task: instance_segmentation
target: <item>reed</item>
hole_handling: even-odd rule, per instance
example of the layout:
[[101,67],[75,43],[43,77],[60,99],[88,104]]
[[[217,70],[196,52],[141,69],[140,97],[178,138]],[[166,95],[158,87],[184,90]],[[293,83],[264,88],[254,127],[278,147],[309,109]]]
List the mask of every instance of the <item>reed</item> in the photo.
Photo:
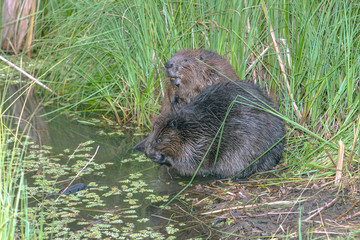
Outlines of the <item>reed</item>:
[[[286,171],[278,172],[283,177],[297,175],[314,177],[335,176],[337,165],[337,156],[342,156],[343,160],[341,185],[343,179],[355,180],[359,173],[360,91],[359,87],[360,71],[360,4],[356,1],[318,0],[312,1],[288,0],[280,1],[270,0],[266,1],[244,0],[216,1],[184,0],[175,1],[165,0],[146,1],[140,0],[104,1],[48,0],[39,2],[38,9],[34,14],[36,18],[31,49],[35,65],[30,73],[47,86],[59,94],[56,98],[45,90],[38,88],[42,100],[51,99],[59,106],[54,112],[72,111],[87,112],[97,112],[122,124],[134,123],[140,126],[150,127],[150,119],[158,114],[165,87],[163,72],[165,62],[177,51],[184,48],[206,48],[217,52],[230,60],[241,79],[248,79],[259,85],[279,102],[281,115],[287,125],[287,152],[284,160]],[[0,108],[0,182],[2,203],[0,221],[0,239],[10,239],[15,237],[15,226],[20,226],[22,235],[32,237],[26,212],[18,213],[21,207],[26,208],[26,198],[22,170],[15,167],[21,161],[24,147],[15,141],[11,150],[6,143],[10,139],[2,104],[6,99],[2,98]],[[3,21],[0,29],[3,35],[7,26]],[[341,140],[343,150],[338,147]]]
[[[280,102],[280,109],[289,129],[288,139],[289,147],[287,162],[288,166],[295,166],[301,172],[306,172],[314,165],[331,169],[331,175],[335,170],[331,158],[336,160],[339,140],[345,145],[345,158],[352,162],[357,161],[359,141],[359,78],[360,66],[359,41],[360,31],[358,27],[360,12],[359,4],[353,1],[331,1],[319,0],[310,2],[292,1],[253,1],[249,0],[217,1],[182,0],[176,1],[159,0],[150,2],[138,1],[74,1],[68,0],[60,1],[50,0],[41,3],[37,17],[35,39],[31,49],[37,54],[37,64],[33,72],[39,80],[59,94],[56,99],[61,105],[54,112],[69,110],[98,112],[107,118],[111,118],[122,124],[130,122],[149,127],[151,118],[157,115],[165,87],[163,74],[164,62],[177,51],[184,48],[205,48],[218,52],[228,58],[241,78],[255,82]],[[43,91],[43,96],[53,98],[52,94]]]
[[9,104],[5,105],[8,100],[5,96],[6,95],[7,87],[3,85],[3,90],[0,94],[0,150],[0,206],[0,239],[31,239],[37,236],[37,230],[38,224],[34,225],[27,212],[28,202],[23,168],[22,163],[25,154],[28,141],[19,130],[19,124],[15,124],[15,119],[9,113]]
[[[162,0],[149,3],[141,1],[50,1],[44,6],[42,20],[37,28],[46,35],[37,35],[35,46],[41,65],[39,75],[51,88],[60,93],[59,101],[69,103],[57,110],[74,109],[85,111],[96,111],[121,123],[132,121],[139,125],[149,126],[150,119],[158,113],[165,86],[163,72],[165,61],[177,51],[184,48],[205,48],[218,52],[228,58],[242,79],[246,78],[257,83],[280,102],[280,109],[288,123],[290,148],[300,145],[302,150],[318,156],[318,159],[328,158],[325,149],[335,156],[337,152],[337,142],[343,139],[347,155],[351,155],[351,146],[358,146],[358,139],[352,138],[358,121],[360,96],[359,92],[359,30],[358,25],[360,13],[358,4],[351,1],[314,1],[310,2],[292,1],[222,1],[202,1],[186,0],[174,2]],[[288,164],[298,165],[299,158],[292,157]],[[302,144],[305,138],[311,141],[310,145]],[[320,143],[316,139],[325,140]],[[328,160],[326,166],[331,165]]]

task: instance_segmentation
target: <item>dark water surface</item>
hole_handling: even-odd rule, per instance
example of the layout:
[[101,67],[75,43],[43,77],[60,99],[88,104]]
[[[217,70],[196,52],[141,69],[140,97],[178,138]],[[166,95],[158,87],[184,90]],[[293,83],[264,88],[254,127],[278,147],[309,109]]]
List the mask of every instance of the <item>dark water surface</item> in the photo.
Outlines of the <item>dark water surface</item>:
[[[134,130],[122,129],[123,135],[116,134],[112,135],[112,131],[119,131],[108,127],[102,128],[90,125],[62,116],[47,122],[49,140],[47,141],[52,148],[52,154],[56,155],[63,153],[64,149],[68,149],[73,152],[81,143],[91,140],[95,142],[89,145],[94,148],[87,154],[93,155],[98,145],[99,147],[98,151],[93,161],[98,164],[109,163],[113,163],[102,170],[102,175],[91,174],[85,175],[75,180],[73,184],[81,182],[87,184],[95,182],[98,187],[89,187],[88,192],[94,191],[101,196],[97,189],[103,187],[108,187],[108,189],[116,188],[120,190],[132,187],[132,182],[126,182],[127,178],[136,182],[141,181],[147,191],[142,192],[136,190],[132,193],[123,191],[120,194],[102,198],[104,206],[89,209],[89,211],[82,209],[82,218],[91,221],[96,210],[107,212],[119,209],[128,209],[136,205],[135,212],[124,215],[124,219],[120,218],[125,224],[132,224],[131,233],[154,227],[158,230],[163,222],[161,218],[154,217],[154,215],[161,214],[161,210],[157,208],[160,203],[155,203],[155,207],[152,205],[151,200],[145,198],[151,194],[157,196],[175,195],[182,188],[178,182],[188,182],[190,178],[181,178],[168,172],[165,166],[160,167],[133,150],[132,147],[145,136],[134,136]],[[61,162],[67,162],[71,167],[72,161],[65,158]],[[81,229],[79,226],[71,225],[73,230]],[[66,187],[68,182],[59,185],[59,188]],[[113,226],[121,231],[121,224]],[[140,173],[142,175],[138,178],[131,177]],[[129,203],[129,199],[136,201],[136,204]],[[147,219],[144,222],[138,219]]]
[[[65,117],[58,117],[48,122],[49,136],[49,142],[55,154],[63,152],[64,149],[70,149],[75,150],[79,144],[91,140],[95,142],[90,145],[95,149],[88,154],[94,154],[96,146],[100,147],[93,161],[100,164],[109,162],[114,164],[107,166],[103,171],[105,176],[86,176],[81,179],[83,183],[94,181],[102,185],[109,186],[118,186],[120,181],[127,179],[131,174],[142,173],[143,175],[142,180],[146,182],[154,191],[168,194],[175,192],[181,188],[178,184],[179,181],[186,181],[190,178],[182,178],[172,175],[166,171],[166,167],[161,167],[155,164],[144,156],[132,149],[134,145],[144,138],[144,135],[140,135],[134,136],[134,130],[122,129],[123,135],[116,134],[109,136],[113,130],[109,127],[102,128],[81,123],[81,121],[71,120]],[[128,161],[129,159],[139,157],[143,160],[141,161]]]
[[[180,230],[172,226],[172,222],[183,224],[180,219],[172,220],[172,210],[161,210],[163,206],[190,181],[190,178],[182,178],[174,174],[170,174],[166,167],[156,165],[142,154],[136,152],[132,149],[134,145],[144,138],[137,129],[126,126],[120,126],[111,121],[105,122],[99,115],[91,118],[72,114],[65,114],[53,113],[54,107],[43,108],[38,101],[38,97],[31,92],[26,95],[19,95],[24,89],[24,85],[9,86],[6,96],[11,104],[6,114],[14,119],[14,129],[18,123],[20,130],[30,136],[26,156],[23,162],[29,196],[29,206],[27,210],[35,225],[43,225],[43,235],[51,239],[82,239],[86,238],[103,239],[107,238],[120,239],[175,239],[174,233]],[[68,186],[74,178],[72,185],[82,183],[88,185],[87,189],[76,194],[64,195],[57,194],[60,190]]]

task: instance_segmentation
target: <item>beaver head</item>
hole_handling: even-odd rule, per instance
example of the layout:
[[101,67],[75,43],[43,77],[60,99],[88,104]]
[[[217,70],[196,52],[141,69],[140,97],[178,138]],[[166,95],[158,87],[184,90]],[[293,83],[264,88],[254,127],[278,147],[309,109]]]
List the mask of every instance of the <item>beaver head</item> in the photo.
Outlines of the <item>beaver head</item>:
[[237,80],[238,78],[236,73],[230,63],[218,54],[204,49],[195,50],[193,49],[186,49],[178,52],[167,62],[165,64],[165,72],[168,90],[167,91],[170,102],[170,106],[173,111],[177,110],[182,104],[189,103],[191,99],[200,93],[206,87],[218,82],[229,80]]
[[162,165],[166,165],[171,166],[171,159],[177,158],[179,151],[179,147],[182,142],[177,130],[178,126],[178,121],[174,118],[173,114],[167,114],[165,115],[160,115],[153,123],[152,128],[150,134],[147,138],[145,145],[144,151],[147,157],[153,161]]
[[[212,79],[208,78],[211,72],[216,72],[216,69],[212,69],[213,65],[216,65],[214,61],[215,58],[220,59],[223,61],[225,60],[217,54],[207,50],[202,49],[198,50],[189,49],[187,50],[182,50],[176,53],[169,61],[165,63],[165,73],[169,83],[174,87],[179,88],[186,88],[193,87],[193,84],[206,85],[211,85]],[[201,89],[193,89],[196,91],[201,91]]]
[[[204,66],[205,55],[207,51],[203,50],[202,51],[198,50],[183,50],[176,53],[169,61],[165,63],[165,74],[172,86],[179,88],[183,85],[185,86],[191,83],[196,77],[194,76],[200,76],[200,69],[204,68],[203,64]],[[191,78],[188,77],[191,76]]]
[[202,142],[200,139],[202,135],[198,128],[196,128],[193,119],[195,118],[191,112],[187,112],[187,114],[182,116],[175,112],[171,112],[160,115],[153,123],[150,134],[143,143],[144,148],[144,152],[153,162],[173,167],[176,170],[182,175],[192,175],[195,171],[203,155],[202,148]]

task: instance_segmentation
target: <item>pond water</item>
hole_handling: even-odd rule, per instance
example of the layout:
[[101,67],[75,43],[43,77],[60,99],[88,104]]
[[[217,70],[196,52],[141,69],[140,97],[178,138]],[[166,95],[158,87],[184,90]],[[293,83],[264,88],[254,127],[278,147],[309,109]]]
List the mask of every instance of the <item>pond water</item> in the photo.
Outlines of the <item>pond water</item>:
[[[118,134],[112,134],[113,129],[109,128],[101,128],[89,125],[82,124],[64,117],[59,117],[48,123],[49,129],[49,141],[55,155],[60,154],[66,149],[70,149],[75,150],[79,144],[91,140],[94,142],[89,145],[94,149],[88,153],[93,154],[97,146],[99,147],[98,151],[93,161],[98,164],[111,163],[102,170],[103,174],[99,175],[93,174],[88,174],[75,181],[87,184],[94,182],[100,187],[116,188],[120,190],[129,189],[138,183],[142,186],[135,187],[133,193],[130,189],[123,194],[113,195],[104,199],[102,209],[126,209],[137,204],[136,210],[131,218],[130,223],[134,223],[134,230],[141,230],[154,225],[154,222],[145,221],[143,222],[138,222],[139,219],[151,218],[146,211],[151,202],[145,198],[152,194],[159,196],[174,194],[181,189],[179,182],[186,180],[175,176],[169,175],[164,167],[157,166],[140,154],[132,150],[132,147],[144,137],[143,135],[138,136],[134,136],[134,131],[123,129],[120,132],[119,129],[115,130]],[[136,204],[129,203],[131,198]],[[128,178],[131,181],[127,182]]]
[[[121,238],[158,238],[171,237],[172,230],[165,231],[164,220],[168,216],[161,216],[162,212],[161,207],[191,179],[177,176],[169,172],[165,166],[158,166],[141,154],[134,151],[132,147],[144,137],[144,135],[134,135],[135,130],[116,127],[98,127],[84,121],[78,121],[72,117],[59,116],[49,121],[44,122],[48,129],[42,129],[41,138],[51,149],[45,151],[45,157],[41,154],[44,164],[30,170],[28,176],[28,185],[34,188],[32,194],[35,201],[31,201],[30,206],[36,208],[40,206],[39,202],[46,207],[45,212],[52,208],[59,213],[46,220],[51,223],[51,218],[57,218],[55,227],[48,225],[46,229],[57,237],[70,237],[74,238],[93,237],[102,239],[106,237]],[[75,195],[62,195],[56,200],[59,196],[58,190],[68,186],[78,172],[82,172],[72,184],[81,183],[88,185],[87,189]],[[49,185],[44,187],[42,182],[44,172]],[[58,169],[58,173],[49,173],[55,169]],[[52,166],[47,169],[44,165]],[[87,162],[92,162],[86,167]],[[35,151],[41,151],[35,147]],[[30,160],[30,164],[34,162]]]
[[[35,224],[42,224],[45,238],[56,239],[76,239],[91,238],[104,239],[108,238],[125,239],[175,239],[174,235],[179,229],[172,226],[171,211],[162,210],[165,204],[189,182],[190,178],[182,178],[168,171],[167,167],[155,165],[142,154],[136,152],[132,149],[135,144],[144,138],[144,134],[140,134],[140,130],[126,126],[120,126],[111,121],[101,120],[101,115],[94,118],[85,118],[77,115],[52,113],[55,107],[41,108],[35,95],[30,94],[17,97],[20,86],[10,86],[7,92],[9,99],[14,98],[12,104],[7,113],[15,119],[23,119],[20,123],[20,129],[29,136],[26,156],[23,161],[23,166],[25,170],[27,187],[29,194],[29,205],[27,209],[31,221]],[[82,182],[87,185],[87,189],[71,195],[59,194],[60,189]],[[26,108],[22,111],[24,104]]]

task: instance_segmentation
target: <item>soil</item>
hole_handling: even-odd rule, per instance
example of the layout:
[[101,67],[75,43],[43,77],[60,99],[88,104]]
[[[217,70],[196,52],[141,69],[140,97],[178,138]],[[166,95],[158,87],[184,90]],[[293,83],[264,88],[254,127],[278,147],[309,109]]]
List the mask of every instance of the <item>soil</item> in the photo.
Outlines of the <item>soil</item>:
[[[202,239],[298,239],[302,237],[308,239],[360,239],[360,179],[343,180],[341,188],[334,186],[334,178],[314,179],[310,177],[286,179],[262,175],[246,181],[232,182],[228,180],[216,180],[206,184],[198,184],[186,190],[186,193],[179,197],[176,202],[171,203],[171,210],[159,210],[162,216],[167,216],[166,220],[160,221],[162,228],[159,227],[159,231],[170,224],[179,230],[176,234],[179,239],[185,239],[198,237]],[[154,214],[152,218],[158,218]]]

